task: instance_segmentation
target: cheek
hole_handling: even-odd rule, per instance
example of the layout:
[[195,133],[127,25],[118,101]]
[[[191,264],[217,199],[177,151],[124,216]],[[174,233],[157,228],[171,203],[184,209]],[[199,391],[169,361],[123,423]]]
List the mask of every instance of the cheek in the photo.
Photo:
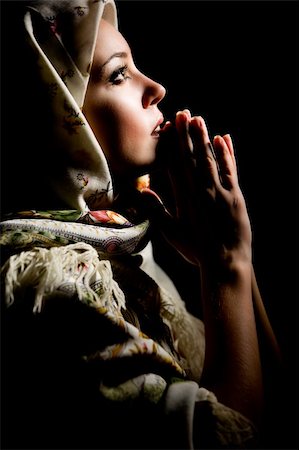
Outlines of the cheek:
[[128,106],[122,107],[119,104],[117,108],[109,107],[94,110],[92,117],[96,117],[96,120],[93,120],[92,128],[98,140],[102,147],[108,155],[117,154],[125,154],[130,151],[131,151],[142,142],[146,135],[145,127],[140,116],[140,112],[138,112],[132,108],[128,108]]
[[146,114],[133,103],[128,103],[122,104],[120,99],[118,99],[117,105],[105,104],[95,106],[89,112],[90,118],[89,122],[108,160],[113,171],[120,173],[133,167],[151,164],[155,158],[155,152],[156,144],[150,135]]
[[89,107],[84,110],[85,115],[96,137],[108,160],[112,158],[113,153],[118,146],[119,137],[118,137],[120,132],[119,127],[119,121],[114,111],[111,107],[104,105],[100,105],[96,104],[90,105],[89,103]]
[[97,120],[94,124],[93,129],[100,144],[107,158],[112,162],[121,156],[125,154],[130,142],[135,140],[131,137],[134,135],[133,131],[132,123],[128,118],[128,114],[122,113],[122,111],[109,108],[105,108],[105,109],[96,113]]

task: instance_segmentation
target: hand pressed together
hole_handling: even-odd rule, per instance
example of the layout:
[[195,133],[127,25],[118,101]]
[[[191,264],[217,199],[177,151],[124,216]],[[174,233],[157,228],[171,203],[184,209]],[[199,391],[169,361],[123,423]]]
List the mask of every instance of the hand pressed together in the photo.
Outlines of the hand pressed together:
[[205,264],[211,261],[228,262],[235,257],[251,262],[251,229],[245,201],[238,182],[237,168],[232,140],[229,135],[215,136],[212,146],[203,117],[198,116],[192,117],[188,109],[177,113],[174,124],[167,122],[161,132],[160,145],[158,151],[158,159],[160,166],[158,187],[160,196],[165,202],[169,212],[163,219],[159,218],[161,229],[166,238],[186,259],[195,264]]

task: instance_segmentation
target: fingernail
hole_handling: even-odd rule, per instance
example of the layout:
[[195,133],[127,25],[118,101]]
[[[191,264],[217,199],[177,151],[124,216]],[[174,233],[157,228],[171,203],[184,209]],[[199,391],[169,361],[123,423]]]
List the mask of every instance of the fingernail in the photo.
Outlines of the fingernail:
[[231,142],[232,138],[231,140],[231,135],[230,134],[226,134],[222,137],[224,138],[228,138]]
[[176,117],[181,116],[188,118],[185,111],[180,111],[182,110],[178,111],[176,114]]
[[187,108],[186,108],[182,111],[187,114],[188,118],[191,119],[191,113],[189,109]]
[[198,126],[202,128],[203,124],[201,116],[195,116],[197,117],[193,117],[191,120],[191,125],[196,123]]

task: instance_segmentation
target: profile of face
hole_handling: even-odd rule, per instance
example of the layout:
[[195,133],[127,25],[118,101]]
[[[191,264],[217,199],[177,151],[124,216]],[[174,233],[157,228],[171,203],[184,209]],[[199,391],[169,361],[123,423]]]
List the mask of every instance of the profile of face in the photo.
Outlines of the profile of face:
[[160,126],[163,121],[163,116],[158,105],[165,95],[165,88],[148,77],[138,70],[134,63],[130,48],[123,36],[111,25],[106,21],[102,19],[100,24],[91,72],[90,80],[88,86],[83,111],[94,133],[104,152],[113,173],[115,177],[123,177],[128,175],[137,176],[147,171],[148,167],[154,162],[156,155],[156,148],[158,143]]

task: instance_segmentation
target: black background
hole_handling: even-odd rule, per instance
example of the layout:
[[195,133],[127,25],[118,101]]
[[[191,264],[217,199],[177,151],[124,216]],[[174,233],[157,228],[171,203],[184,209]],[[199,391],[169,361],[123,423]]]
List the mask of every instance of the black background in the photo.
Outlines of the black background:
[[[237,155],[240,183],[247,201],[253,231],[254,253],[254,264],[258,281],[266,307],[284,354],[287,370],[285,393],[287,399],[284,414],[286,430],[282,432],[281,442],[272,442],[273,447],[296,448],[295,432],[297,396],[297,351],[298,247],[298,176],[297,165],[299,148],[297,139],[298,121],[298,1],[136,1],[118,0],[117,5],[119,16],[119,28],[131,46],[137,66],[149,76],[163,84],[167,90],[167,95],[160,105],[166,119],[172,119],[178,109],[189,108],[193,114],[200,114],[205,118],[211,135],[230,133],[233,139]],[[164,261],[166,267],[172,266],[170,261]]]
[[[254,261],[258,282],[271,320],[284,354],[287,372],[286,383],[282,388],[287,399],[282,438],[275,448],[296,448],[295,434],[297,395],[296,369],[297,355],[297,306],[298,298],[297,279],[298,259],[297,222],[298,202],[297,161],[298,145],[297,134],[298,112],[298,2],[292,1],[143,1],[118,0],[117,5],[119,16],[119,28],[130,44],[138,67],[149,76],[163,84],[167,89],[167,96],[160,105],[166,119],[172,119],[177,109],[189,108],[193,114],[200,114],[205,118],[211,135],[230,133],[235,144],[239,169],[240,183],[247,201],[253,231],[254,247]],[[11,74],[8,66],[1,64],[1,92],[2,152],[7,147],[7,143],[16,131],[15,123],[5,120],[7,107],[11,98],[18,99],[17,89],[13,95],[7,84],[11,76],[16,83],[22,82],[22,70],[21,55],[16,55],[15,66],[19,70]],[[8,34],[13,40],[14,30],[6,30],[5,15],[1,22],[1,39],[6,48]],[[5,203],[10,191],[18,188],[17,183],[11,183],[8,188],[6,178],[5,183],[1,183],[1,196]],[[28,108],[24,105],[18,111],[18,120],[22,122]],[[6,168],[1,164],[2,178]],[[27,87],[17,84],[18,89]]]

